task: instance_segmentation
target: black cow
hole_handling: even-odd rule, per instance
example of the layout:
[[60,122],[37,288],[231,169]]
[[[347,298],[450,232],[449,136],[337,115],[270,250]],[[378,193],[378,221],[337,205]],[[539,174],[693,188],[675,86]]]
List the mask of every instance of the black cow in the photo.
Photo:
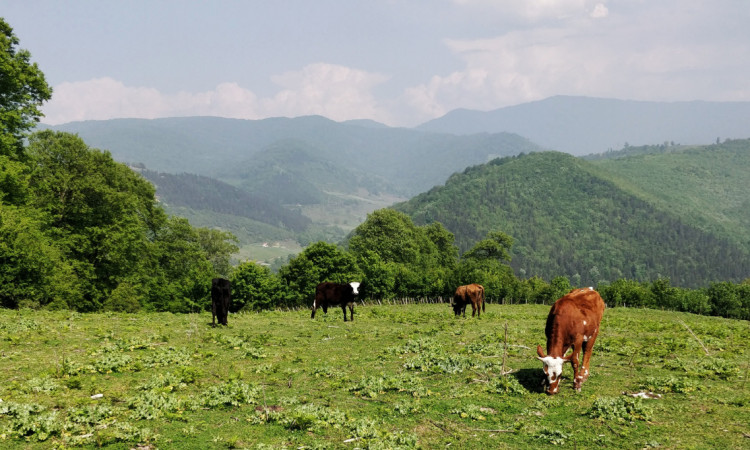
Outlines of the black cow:
[[344,321],[347,320],[346,308],[349,307],[351,319],[353,321],[355,296],[357,296],[360,283],[354,282],[347,284],[342,284],[330,282],[322,282],[316,288],[315,299],[312,308],[311,318],[314,318],[317,309],[322,307],[325,314],[329,306],[341,306],[344,316]]
[[231,289],[229,280],[221,278],[213,278],[211,292],[212,300],[212,325],[215,326],[217,317],[220,325],[227,325],[227,317],[231,299]]

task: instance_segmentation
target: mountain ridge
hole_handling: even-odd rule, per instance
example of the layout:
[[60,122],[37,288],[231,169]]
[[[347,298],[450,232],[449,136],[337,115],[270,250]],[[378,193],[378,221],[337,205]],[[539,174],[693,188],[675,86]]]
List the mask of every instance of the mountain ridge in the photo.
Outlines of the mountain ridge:
[[702,101],[662,102],[559,95],[540,100],[486,111],[458,109],[416,127],[420,130],[459,134],[491,133],[504,132],[519,134],[544,147],[580,156],[592,153],[599,153],[632,145],[652,145],[667,142],[683,144],[706,145],[718,140],[750,138],[750,102],[720,102]]

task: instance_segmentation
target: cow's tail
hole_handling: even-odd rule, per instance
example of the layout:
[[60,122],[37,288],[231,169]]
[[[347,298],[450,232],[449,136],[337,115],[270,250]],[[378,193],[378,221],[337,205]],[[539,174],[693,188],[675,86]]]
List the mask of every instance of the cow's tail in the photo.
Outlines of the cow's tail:
[[482,296],[482,312],[485,312],[485,308],[486,302],[484,293],[484,289],[483,288],[481,292]]

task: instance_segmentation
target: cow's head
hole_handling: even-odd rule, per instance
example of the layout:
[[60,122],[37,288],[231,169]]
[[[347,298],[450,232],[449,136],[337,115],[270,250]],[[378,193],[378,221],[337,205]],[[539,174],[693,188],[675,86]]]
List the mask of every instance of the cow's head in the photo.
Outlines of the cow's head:
[[360,282],[353,282],[349,283],[353,290],[353,294],[356,295],[360,294],[359,293],[359,288],[361,284]]
[[559,357],[545,356],[541,346],[539,344],[537,348],[538,357],[543,363],[543,370],[545,374],[545,378],[542,383],[544,387],[545,392],[550,395],[554,395],[558,392],[559,384],[562,372],[563,364],[570,359],[569,358]]

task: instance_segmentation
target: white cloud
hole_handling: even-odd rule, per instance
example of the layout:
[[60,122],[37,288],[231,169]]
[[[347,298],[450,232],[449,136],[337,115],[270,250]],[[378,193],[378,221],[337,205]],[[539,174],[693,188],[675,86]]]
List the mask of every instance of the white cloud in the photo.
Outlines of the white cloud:
[[[544,25],[504,30],[495,37],[480,39],[445,39],[445,44],[454,55],[463,61],[463,68],[448,74],[434,76],[429,80],[408,89],[405,94],[410,105],[425,116],[438,116],[456,108],[488,110],[558,95],[579,95],[639,100],[669,101],[702,99],[709,100],[749,100],[750,92],[745,81],[750,64],[736,56],[750,52],[750,41],[740,38],[711,41],[709,32],[698,36],[691,30],[699,31],[701,22],[696,16],[671,16],[673,23],[662,20],[641,20],[663,10],[643,10],[640,16],[611,14],[603,2],[589,2],[590,8],[585,15]],[[571,2],[553,2],[572,7],[575,2]],[[547,2],[535,2],[537,6]]]
[[334,120],[346,120],[356,118],[370,118],[387,122],[390,116],[377,102],[371,91],[375,86],[387,80],[385,76],[337,65],[319,63],[273,77],[273,81],[283,88],[272,97],[258,98],[252,91],[245,89],[234,83],[220,83],[214,90],[196,93],[184,92],[168,95],[151,88],[126,86],[121,82],[107,77],[78,82],[66,82],[55,86],[52,100],[43,109],[45,116],[42,122],[53,125],[74,121],[135,117],[148,118],[204,115],[246,119],[255,119],[272,116],[296,116],[316,114],[323,115]]
[[601,18],[607,17],[609,13],[608,9],[604,4],[600,3],[599,3],[594,6],[594,7],[590,14],[590,17],[598,19]]
[[46,117],[41,121],[52,125],[81,120],[103,120],[115,118],[152,118],[176,116],[205,115],[213,115],[242,118],[258,118],[257,102],[254,94],[233,83],[222,83],[213,91],[198,93],[179,92],[173,95],[166,95],[153,88],[125,86],[122,82],[106,77],[78,82],[65,82],[54,87],[53,97],[43,109]]
[[265,111],[273,115],[293,116],[319,114],[338,121],[356,118],[369,118],[382,121],[388,121],[388,114],[379,105],[372,93],[373,88],[387,80],[386,76],[332,64],[319,63],[309,65],[298,71],[292,71],[272,77],[273,82],[284,88],[272,98],[263,101]]

